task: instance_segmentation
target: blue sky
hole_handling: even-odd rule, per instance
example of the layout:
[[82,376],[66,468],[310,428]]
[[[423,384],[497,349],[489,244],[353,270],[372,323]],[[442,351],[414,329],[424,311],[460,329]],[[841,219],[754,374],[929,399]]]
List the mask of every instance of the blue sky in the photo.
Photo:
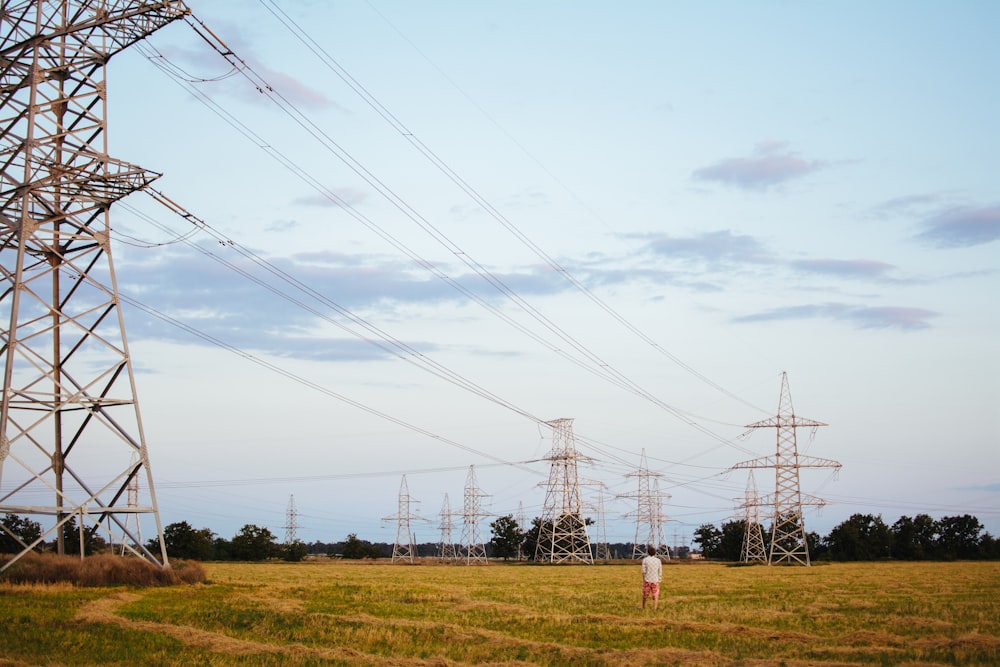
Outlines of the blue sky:
[[[781,372],[787,371],[797,415],[829,423],[814,434],[800,430],[800,452],[842,462],[841,472],[803,471],[802,490],[830,503],[807,511],[806,528],[824,534],[853,513],[942,516],[971,513],[1000,534],[1000,309],[996,295],[1000,282],[1000,48],[990,30],[1000,19],[996,3],[538,3],[242,2],[195,1],[191,10],[251,69],[248,81],[180,21],[113,59],[108,71],[110,154],[163,174],[154,186],[209,226],[201,230],[140,194],[113,210],[116,269],[122,293],[146,308],[128,307],[126,322],[162,516],[231,537],[245,523],[264,525],[283,537],[288,500],[294,495],[300,539],[335,541],[351,533],[392,542],[401,475],[426,522],[416,526],[418,541],[436,541],[443,496],[459,509],[470,464],[495,513],[540,515],[552,433],[538,422],[573,417],[588,498],[603,487],[609,540],[633,539],[634,471],[644,451],[665,492],[670,542],[686,542],[698,525],[732,519],[748,480],[731,465],[775,452],[774,433],[743,428],[777,412]],[[765,494],[774,480],[758,470],[756,484]]]

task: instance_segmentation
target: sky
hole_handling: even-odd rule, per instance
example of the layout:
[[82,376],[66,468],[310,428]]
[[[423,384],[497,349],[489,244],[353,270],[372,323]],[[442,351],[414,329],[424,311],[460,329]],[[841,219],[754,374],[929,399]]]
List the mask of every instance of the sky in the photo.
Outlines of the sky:
[[[319,2],[191,0],[193,15],[246,66],[236,70],[185,22],[175,22],[111,59],[108,69],[108,152],[162,175],[153,186],[205,224],[195,225],[139,192],[112,209],[115,271],[127,305],[125,322],[161,517],[231,537],[248,522],[284,538],[292,503],[297,539],[395,541],[403,482],[417,542],[438,542],[443,504],[460,513],[471,472],[485,513],[530,518],[542,515],[554,432],[545,422],[571,418],[584,500],[595,517],[602,503],[609,542],[632,541],[642,457],[662,493],[668,544],[688,544],[699,525],[742,518],[748,476],[733,465],[775,453],[775,429],[745,427],[777,415],[782,374],[786,372],[796,415],[828,426],[798,430],[799,453],[840,462],[841,469],[802,470],[801,491],[827,503],[804,508],[806,529],[823,535],[855,513],[878,514],[890,525],[902,516],[975,514],[994,536],[1000,532],[1000,82],[999,5],[993,2],[476,2]],[[774,471],[754,472],[760,495],[773,492]]]

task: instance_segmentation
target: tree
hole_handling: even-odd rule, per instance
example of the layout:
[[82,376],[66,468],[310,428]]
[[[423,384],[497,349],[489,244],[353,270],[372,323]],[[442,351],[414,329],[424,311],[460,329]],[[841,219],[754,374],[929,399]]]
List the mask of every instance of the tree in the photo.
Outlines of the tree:
[[497,518],[490,525],[493,537],[490,541],[493,554],[507,560],[518,553],[518,548],[524,540],[524,534],[511,514]]
[[892,537],[892,556],[897,559],[908,560],[921,560],[933,557],[936,549],[936,539],[937,525],[933,518],[926,514],[919,514],[912,518],[905,516],[900,517],[891,527]]
[[0,553],[18,553],[25,547],[32,544],[41,537],[41,526],[38,522],[13,514],[5,514],[0,523]]
[[854,514],[846,521],[835,527],[825,540],[831,558],[843,561],[874,560],[888,558],[891,554],[891,532],[882,519],[881,515],[875,516],[868,514]]
[[739,561],[741,557],[743,541],[745,537],[746,529],[746,521],[742,519],[723,523],[721,529],[721,535],[719,541],[717,554],[714,557],[729,561]]
[[724,533],[712,524],[702,524],[699,528],[694,531],[693,542],[699,544],[704,557],[708,559],[720,557],[722,537]]
[[[542,530],[543,522],[541,518],[537,517],[532,519],[532,527],[521,534],[523,535],[522,548],[523,552],[529,560],[534,560],[536,553],[538,541]],[[551,533],[551,522],[545,522],[548,523],[547,530]]]
[[[168,524],[163,531],[164,543],[169,556],[175,558],[197,560],[208,560],[213,557],[214,535],[210,530],[206,529],[197,530],[185,521]],[[151,541],[149,545],[152,551],[158,548],[155,541]]]
[[352,559],[377,558],[381,555],[379,548],[368,541],[359,539],[353,532],[347,536],[343,546],[341,554],[343,558]]
[[231,541],[231,555],[235,560],[254,561],[262,561],[275,555],[276,539],[269,529],[251,524],[246,524]]
[[295,540],[292,542],[281,545],[279,549],[281,556],[285,561],[292,562],[300,562],[308,555],[309,551],[308,546],[300,540]]
[[83,541],[83,555],[91,555],[107,549],[107,542],[97,533],[100,527],[97,523],[81,529],[77,527],[76,516],[72,516],[62,527],[65,553],[70,555],[81,554],[81,536]]
[[949,558],[958,558],[962,559],[975,558],[979,555],[980,535],[983,531],[983,527],[976,517],[967,514],[962,516],[944,517],[937,522],[938,544],[942,556]]

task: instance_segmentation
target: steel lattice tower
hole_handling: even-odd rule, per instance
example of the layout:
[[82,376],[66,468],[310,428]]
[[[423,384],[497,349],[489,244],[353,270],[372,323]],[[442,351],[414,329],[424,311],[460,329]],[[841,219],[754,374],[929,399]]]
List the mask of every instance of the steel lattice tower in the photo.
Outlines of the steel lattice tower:
[[595,560],[610,560],[610,552],[606,528],[605,496],[603,486],[598,490],[597,509],[597,518],[596,522],[597,530],[597,537],[595,545]]
[[483,511],[482,506],[482,499],[489,496],[483,493],[479,487],[475,475],[474,466],[470,466],[465,486],[464,499],[462,542],[465,555],[466,565],[475,562],[488,563],[484,541],[481,536],[480,527],[481,519],[492,515]]
[[398,498],[396,515],[383,517],[383,520],[395,520],[397,524],[396,535],[392,555],[393,564],[398,560],[403,560],[412,563],[417,554],[416,544],[411,529],[411,520],[425,520],[411,512],[411,505],[420,502],[413,499],[409,494],[406,475],[402,475]]
[[546,495],[536,548],[535,560],[554,562],[576,561],[592,564],[593,558],[583,513],[577,464],[581,460],[590,460],[576,451],[572,427],[573,418],[562,418],[547,423],[553,430],[553,446],[546,459],[551,461],[549,478],[546,487]]
[[817,428],[828,424],[796,416],[793,409],[787,374],[783,371],[782,376],[778,414],[774,417],[747,425],[748,429],[775,428],[777,444],[775,456],[756,459],[736,464],[732,469],[770,468],[775,470],[776,486],[772,501],[773,507],[771,542],[767,561],[769,565],[793,560],[809,567],[810,561],[802,510],[803,505],[824,505],[822,500],[801,493],[799,471],[803,468],[828,468],[839,469],[842,465],[836,461],[798,455],[796,429],[803,427]]
[[441,520],[440,527],[441,532],[440,545],[440,558],[454,561],[458,559],[458,552],[453,537],[453,515],[451,511],[449,497],[447,493],[445,493],[440,515]]
[[[129,551],[165,566],[167,559],[136,395],[132,361],[128,351],[110,245],[109,209],[116,201],[149,185],[158,175],[107,155],[105,66],[112,56],[189,12],[181,1],[125,1],[117,2],[4,0],[0,14],[0,225],[0,321],[4,376],[0,428],[0,512],[42,516],[51,521],[37,542],[26,546],[5,568],[43,541],[55,537],[58,552],[64,553],[63,527],[72,520],[104,527],[109,535],[123,530]],[[160,553],[150,552],[125,516],[152,515],[156,525]],[[145,499],[133,508],[127,505],[129,484],[144,475]]]
[[744,500],[740,507],[744,510],[744,536],[741,549],[741,562],[767,562],[767,555],[759,513],[760,501],[752,469],[750,470]]
[[523,501],[519,501],[516,521],[517,521],[519,531],[522,533],[522,540],[518,543],[517,560],[526,560],[526,555],[524,552],[524,542],[523,535],[526,530],[527,520],[523,505]]
[[297,531],[299,527],[297,519],[298,515],[294,500],[294,495],[290,495],[286,511],[285,533],[284,544],[291,545],[297,541]]
[[646,556],[646,546],[654,546],[658,555],[669,560],[670,554],[666,542],[664,531],[665,517],[663,511],[663,500],[670,496],[660,492],[659,483],[662,473],[650,471],[647,464],[645,449],[641,453],[640,465],[637,472],[625,476],[637,478],[637,490],[634,496],[628,495],[622,497],[635,497],[637,502],[635,514],[628,514],[635,517],[636,529],[632,555],[632,559],[640,559]]

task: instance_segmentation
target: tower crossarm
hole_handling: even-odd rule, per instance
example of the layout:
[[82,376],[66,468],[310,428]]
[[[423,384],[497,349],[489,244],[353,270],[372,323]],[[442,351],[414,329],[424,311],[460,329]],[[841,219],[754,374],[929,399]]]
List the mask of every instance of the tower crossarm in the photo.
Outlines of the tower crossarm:
[[[799,493],[797,501],[799,505],[818,507],[824,507],[829,503],[823,499],[809,494]],[[772,493],[761,495],[755,506],[761,507],[774,506],[778,498],[777,494]],[[745,504],[739,506],[742,508],[749,506]]]
[[76,45],[78,55],[101,66],[114,54],[143,39],[164,26],[191,13],[189,8],[179,0],[152,2],[142,0],[126,2],[90,3],[94,8],[84,7],[68,23],[61,14],[63,3],[32,0],[5,2],[0,17],[0,88],[5,93],[31,85],[32,68],[27,66],[23,54],[55,39]]
[[796,427],[816,427],[827,426],[830,424],[793,415],[789,416],[785,415],[779,415],[773,417],[746,425],[745,428],[773,428]]
[[843,466],[840,462],[833,460],[815,457],[805,456],[796,456],[789,462],[783,459],[780,463],[777,456],[767,456],[738,463],[733,466],[728,470],[770,468],[786,467],[809,468],[832,468],[839,469]]

